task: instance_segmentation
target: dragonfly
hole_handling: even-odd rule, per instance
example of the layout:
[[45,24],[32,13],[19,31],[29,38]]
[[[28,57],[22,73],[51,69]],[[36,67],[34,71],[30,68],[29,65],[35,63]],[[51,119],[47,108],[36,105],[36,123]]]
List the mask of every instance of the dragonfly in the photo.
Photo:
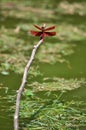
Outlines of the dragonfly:
[[46,28],[46,24],[44,24],[40,27],[36,25],[33,26],[35,27],[39,30],[41,31],[36,31],[32,30],[30,31],[31,35],[35,36],[39,36],[41,41],[42,39],[44,42],[44,37],[53,36],[57,35],[56,34],[56,32],[49,32],[47,31],[55,29],[55,26],[53,26]]

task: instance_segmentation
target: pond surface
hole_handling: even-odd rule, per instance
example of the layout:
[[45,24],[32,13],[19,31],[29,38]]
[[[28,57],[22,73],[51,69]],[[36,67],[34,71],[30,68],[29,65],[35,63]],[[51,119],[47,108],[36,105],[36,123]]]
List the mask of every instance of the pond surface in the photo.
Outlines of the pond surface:
[[40,66],[40,70],[42,71],[45,76],[50,76],[48,77],[52,76],[51,77],[55,76],[59,77],[72,78],[81,78],[86,77],[86,56],[85,58],[86,52],[86,45],[85,40],[83,43],[79,43],[79,42],[76,44],[75,51],[72,55],[66,57],[66,60],[67,58],[69,64],[65,63],[59,63],[59,62],[54,65],[45,64],[41,64]]
[[[72,69],[69,69],[65,63],[63,64],[57,63],[54,65],[44,64],[40,64],[40,70],[44,75],[44,77],[55,77],[53,76],[68,78],[77,78],[86,77],[86,62],[85,58],[86,54],[85,47],[86,49],[86,45],[83,41],[83,43],[77,43],[75,50],[75,53],[70,56],[67,56],[66,58],[70,63]],[[11,95],[15,93],[15,92],[19,87],[21,80],[21,76],[13,73],[10,73],[10,74],[6,76],[2,75],[0,75],[0,107],[0,130],[13,130],[13,126],[12,115],[11,117],[9,112],[10,111],[8,111],[13,104],[9,102],[8,98],[6,98],[8,94]],[[61,97],[65,99],[63,100],[69,101],[73,100],[78,101],[83,101],[83,103],[85,103],[86,99],[86,86],[84,86],[77,89],[70,91],[67,92]],[[86,112],[86,104],[83,104],[82,103],[81,109],[85,112]],[[86,127],[83,127],[79,129],[82,130],[86,130]],[[6,92],[7,90],[7,94]]]
[[9,112],[10,106],[14,105],[10,102],[9,103],[8,96],[9,95],[11,95],[15,93],[13,91],[18,89],[20,82],[20,78],[21,76],[13,74],[11,74],[7,76],[0,75],[0,84],[1,82],[0,89],[0,130],[13,130],[13,124],[12,115],[11,117]]

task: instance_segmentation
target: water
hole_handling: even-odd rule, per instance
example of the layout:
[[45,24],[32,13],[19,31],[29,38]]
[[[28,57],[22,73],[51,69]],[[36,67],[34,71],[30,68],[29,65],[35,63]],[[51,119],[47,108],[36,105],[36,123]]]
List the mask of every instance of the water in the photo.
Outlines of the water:
[[80,78],[86,77],[86,56],[85,58],[86,52],[86,47],[85,40],[83,43],[79,43],[79,41],[77,45],[76,43],[76,46],[74,50],[75,52],[71,55],[66,57],[66,60],[68,60],[68,64],[66,63],[56,63],[55,65],[43,64],[40,65],[40,71],[46,76],[50,76],[48,77],[52,76],[51,77],[55,76],[59,77],[72,78],[77,78],[75,77]]
[[14,90],[15,92],[18,88],[20,84],[20,80],[21,76],[13,74],[12,72],[10,75],[6,76],[0,75],[0,83],[4,85],[0,85],[0,130],[13,130],[13,124],[12,115],[9,115],[12,113],[9,113],[9,110],[12,105],[15,105],[11,103],[10,103],[7,98],[8,95],[10,95],[14,94]]

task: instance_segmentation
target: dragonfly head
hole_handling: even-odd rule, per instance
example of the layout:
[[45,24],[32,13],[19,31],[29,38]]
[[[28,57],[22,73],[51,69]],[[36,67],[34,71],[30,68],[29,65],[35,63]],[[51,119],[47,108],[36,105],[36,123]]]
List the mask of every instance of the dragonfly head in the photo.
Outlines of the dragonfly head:
[[42,26],[43,31],[46,27],[46,24],[44,23]]

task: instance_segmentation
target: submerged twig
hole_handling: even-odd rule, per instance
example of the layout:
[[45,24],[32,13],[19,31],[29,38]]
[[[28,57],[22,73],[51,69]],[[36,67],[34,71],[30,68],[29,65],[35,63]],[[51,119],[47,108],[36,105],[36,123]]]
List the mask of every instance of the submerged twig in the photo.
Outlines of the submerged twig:
[[42,44],[43,40],[42,38],[37,44],[38,45],[35,45],[32,51],[32,53],[30,59],[27,64],[25,68],[22,80],[20,87],[17,94],[16,103],[16,107],[14,117],[14,130],[18,130],[19,128],[19,116],[20,102],[21,96],[25,86],[27,78],[28,72],[29,69],[33,60],[34,60],[35,54],[39,46]]

